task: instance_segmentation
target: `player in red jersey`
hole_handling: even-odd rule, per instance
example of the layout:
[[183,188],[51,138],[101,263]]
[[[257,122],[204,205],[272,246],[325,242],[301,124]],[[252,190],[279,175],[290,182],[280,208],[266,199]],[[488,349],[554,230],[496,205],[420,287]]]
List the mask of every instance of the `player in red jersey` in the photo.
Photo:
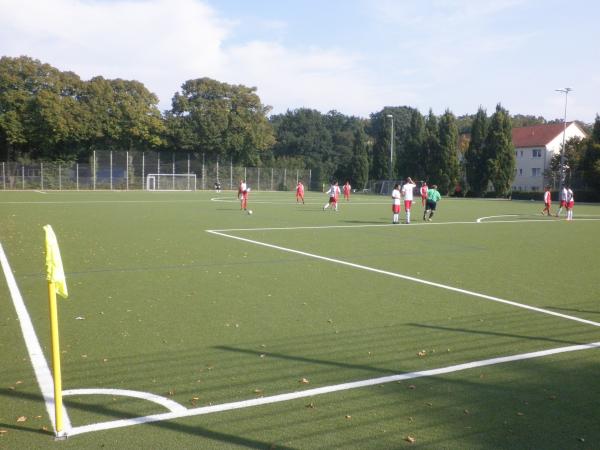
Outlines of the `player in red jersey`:
[[304,186],[301,180],[299,180],[296,189],[296,201],[297,203],[302,202],[303,205],[304,203]]
[[346,182],[343,187],[343,191],[344,197],[346,201],[349,201],[350,198],[351,186],[348,180]]
[[425,208],[428,195],[428,187],[426,182],[424,180],[420,189],[420,193],[422,201],[422,206]]

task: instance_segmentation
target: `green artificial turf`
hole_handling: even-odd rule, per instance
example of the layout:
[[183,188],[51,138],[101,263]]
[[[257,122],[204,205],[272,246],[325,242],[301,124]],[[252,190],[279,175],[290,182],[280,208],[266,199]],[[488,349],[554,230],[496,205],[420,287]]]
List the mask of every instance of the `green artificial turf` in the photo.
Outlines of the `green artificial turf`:
[[[420,200],[413,207],[412,224],[391,225],[391,203],[387,197],[356,195],[337,212],[323,211],[326,195],[308,192],[306,205],[296,205],[293,193],[252,192],[250,199],[251,216],[240,211],[234,193],[60,192],[0,192],[0,240],[46,356],[50,362],[48,307],[44,267],[43,225],[51,223],[59,240],[70,297],[58,302],[64,389],[93,388],[129,389],[161,395],[189,408],[234,402],[320,387],[600,341],[600,327],[479,297],[484,295],[600,323],[597,253],[600,248],[600,205],[576,205],[574,222],[540,216],[540,202],[442,199],[432,223],[422,221]],[[600,391],[600,349],[590,349],[337,392],[279,403],[82,434],[54,442],[51,423],[32,368],[4,276],[0,278],[0,431],[0,449],[19,448],[421,448],[600,448],[598,395]],[[162,406],[129,396],[65,396],[65,404],[73,427],[165,412]]]

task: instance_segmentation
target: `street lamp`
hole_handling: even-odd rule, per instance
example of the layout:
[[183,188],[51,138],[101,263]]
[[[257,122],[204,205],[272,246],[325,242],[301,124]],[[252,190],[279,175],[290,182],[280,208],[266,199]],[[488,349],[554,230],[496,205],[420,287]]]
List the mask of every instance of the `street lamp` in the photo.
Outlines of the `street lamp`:
[[390,146],[390,160],[389,175],[390,181],[393,177],[393,157],[394,135],[394,116],[388,113],[386,117],[391,119],[391,125]]
[[566,87],[566,88],[558,89],[554,90],[565,94],[564,120],[563,121],[563,140],[561,152],[560,165],[560,191],[561,193],[565,183],[565,166],[564,162],[565,154],[566,129],[567,105],[568,93],[572,91],[572,88]]

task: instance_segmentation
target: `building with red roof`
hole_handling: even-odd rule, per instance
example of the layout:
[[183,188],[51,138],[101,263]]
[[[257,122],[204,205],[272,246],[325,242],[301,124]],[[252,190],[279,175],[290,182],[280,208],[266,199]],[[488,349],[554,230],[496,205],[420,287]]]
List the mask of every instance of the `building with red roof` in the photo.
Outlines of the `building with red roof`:
[[[554,154],[559,154],[562,148],[564,123],[556,123],[516,128],[512,128],[512,141],[515,149],[516,163],[516,173],[512,185],[512,190],[535,191],[541,191],[551,181],[544,179],[544,172],[550,168],[550,163]],[[585,138],[586,134],[576,122],[566,122],[565,141],[574,137]]]

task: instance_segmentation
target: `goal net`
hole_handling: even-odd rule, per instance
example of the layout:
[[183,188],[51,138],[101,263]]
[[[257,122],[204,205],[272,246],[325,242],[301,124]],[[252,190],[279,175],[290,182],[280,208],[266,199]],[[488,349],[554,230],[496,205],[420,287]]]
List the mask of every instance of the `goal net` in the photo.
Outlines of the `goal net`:
[[196,191],[196,174],[148,174],[146,177],[146,190],[151,191]]

